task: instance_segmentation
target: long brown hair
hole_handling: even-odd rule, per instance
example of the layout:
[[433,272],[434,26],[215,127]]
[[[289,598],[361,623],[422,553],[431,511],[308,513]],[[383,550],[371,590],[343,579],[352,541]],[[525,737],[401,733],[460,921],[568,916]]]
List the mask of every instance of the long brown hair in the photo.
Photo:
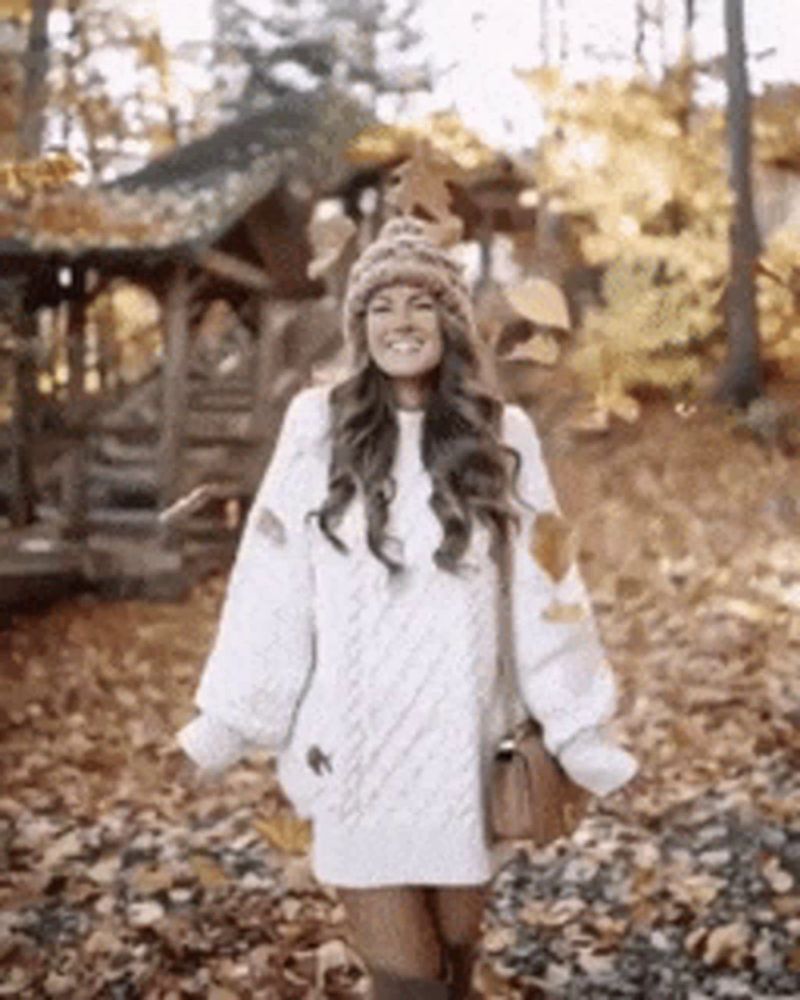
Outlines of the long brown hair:
[[[450,313],[438,308],[444,348],[441,361],[434,374],[423,417],[420,457],[432,480],[431,506],[442,525],[444,538],[433,554],[434,563],[443,570],[459,574],[459,561],[469,547],[475,518],[488,526],[491,533],[490,556],[496,560],[512,521],[519,531],[520,518],[507,499],[511,480],[506,461],[511,458],[515,493],[521,460],[518,451],[500,440],[503,400],[493,389],[495,374],[487,357],[481,357],[467,333]],[[328,495],[321,506],[308,514],[317,517],[322,532],[339,551],[350,551],[334,530],[361,485],[365,501],[368,549],[395,575],[405,568],[384,552],[390,503],[397,487],[391,474],[399,433],[396,406],[389,377],[376,366],[367,348],[364,319],[360,315],[353,340],[353,373],[330,388],[329,401],[332,448],[328,474]]]

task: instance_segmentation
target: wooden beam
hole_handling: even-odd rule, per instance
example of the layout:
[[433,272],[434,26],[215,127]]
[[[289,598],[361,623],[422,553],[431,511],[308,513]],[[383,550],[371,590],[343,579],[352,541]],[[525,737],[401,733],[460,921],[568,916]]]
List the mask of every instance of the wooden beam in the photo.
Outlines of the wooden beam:
[[277,373],[280,369],[283,353],[283,346],[275,320],[276,314],[267,298],[262,296],[258,301],[258,336],[257,345],[258,349],[254,398],[253,429],[259,437],[263,437],[269,424],[273,402],[270,393]]
[[71,440],[63,483],[63,505],[66,522],[64,532],[65,537],[75,540],[86,538],[88,526],[87,448],[86,407],[86,325],[85,274],[80,268],[72,268],[72,281],[76,295],[68,303],[67,349],[68,362],[67,411]]
[[265,271],[258,267],[232,255],[216,249],[210,249],[199,253],[195,257],[197,264],[213,274],[241,285],[252,291],[267,293],[272,289],[272,283]]
[[15,293],[13,312],[16,337],[12,342],[13,383],[12,410],[10,429],[10,485],[9,510],[11,527],[24,527],[34,520],[33,449],[32,416],[36,390],[35,365],[33,358],[33,339],[35,335],[35,315],[23,307],[21,290]]
[[[178,263],[164,305],[165,348],[162,375],[162,402],[161,413],[162,429],[159,450],[159,500],[162,511],[172,505],[179,497],[185,424],[187,415],[187,370],[189,346],[189,304],[191,291],[187,264]],[[173,544],[175,539],[167,538],[167,544]]]

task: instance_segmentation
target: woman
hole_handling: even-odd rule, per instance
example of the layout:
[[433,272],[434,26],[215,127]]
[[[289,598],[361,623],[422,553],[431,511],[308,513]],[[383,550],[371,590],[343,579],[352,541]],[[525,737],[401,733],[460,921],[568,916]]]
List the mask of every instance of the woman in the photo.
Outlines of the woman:
[[[529,556],[528,542],[535,512],[558,510],[532,424],[522,410],[498,399],[476,330],[468,289],[455,262],[429,239],[417,219],[392,219],[351,270],[345,304],[345,331],[351,355],[348,376],[335,385],[305,388],[290,403],[273,456],[248,518],[231,577],[216,639],[195,699],[203,713],[180,732],[181,746],[206,772],[220,772],[254,744],[278,751],[278,779],[299,813],[313,820],[312,865],[316,878],[337,888],[357,947],[372,975],[376,999],[468,997],[485,893],[503,855],[487,836],[484,803],[489,764],[505,724],[495,672],[496,636],[494,613],[498,535],[511,531],[517,676],[513,720],[531,712],[542,724],[545,742],[574,780],[597,795],[617,790],[635,774],[637,762],[602,730],[615,709],[615,683],[603,656],[582,582],[576,567],[556,586]],[[541,615],[554,602],[584,605],[583,621]]]

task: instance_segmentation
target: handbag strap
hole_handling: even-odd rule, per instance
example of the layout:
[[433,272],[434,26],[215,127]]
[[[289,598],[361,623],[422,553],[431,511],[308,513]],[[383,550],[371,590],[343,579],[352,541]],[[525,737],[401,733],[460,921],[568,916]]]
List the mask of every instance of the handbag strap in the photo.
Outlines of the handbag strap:
[[513,596],[512,579],[512,554],[510,530],[508,528],[501,539],[498,564],[496,595],[496,618],[497,634],[496,659],[505,721],[504,732],[508,734],[511,727],[510,686],[514,670],[513,614],[512,605]]

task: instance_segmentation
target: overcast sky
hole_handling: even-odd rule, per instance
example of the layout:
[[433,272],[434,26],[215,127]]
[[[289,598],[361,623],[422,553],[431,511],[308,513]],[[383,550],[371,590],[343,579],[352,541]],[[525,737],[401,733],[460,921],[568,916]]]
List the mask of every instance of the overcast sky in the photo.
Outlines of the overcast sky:
[[[536,66],[539,56],[539,0],[422,0],[419,17],[425,38],[424,53],[441,75],[434,94],[417,102],[414,112],[453,108],[488,141],[513,148],[534,143],[541,123],[535,102],[529,90],[513,76],[512,68]],[[633,0],[566,0],[569,76],[582,79],[603,72],[628,75],[635,28]],[[751,71],[755,90],[766,82],[800,78],[800,20],[797,0],[760,0],[746,4],[749,49],[753,55],[773,47],[776,51],[767,58],[752,60]],[[168,45],[205,37],[211,32],[210,0],[181,3],[170,0],[117,0],[129,8],[138,6],[159,16]],[[700,58],[714,57],[724,51],[723,0],[697,0],[696,51]],[[666,37],[667,55],[676,56],[681,42],[682,1],[667,0],[667,9],[676,11]],[[599,63],[586,46],[619,52],[623,60]],[[707,85],[699,95],[701,99],[722,99],[722,83]],[[239,0],[265,16],[269,14],[272,0]],[[656,66],[660,56],[660,42],[653,37],[646,53]],[[559,45],[553,37],[554,52]],[[301,4],[318,0],[298,0]]]

